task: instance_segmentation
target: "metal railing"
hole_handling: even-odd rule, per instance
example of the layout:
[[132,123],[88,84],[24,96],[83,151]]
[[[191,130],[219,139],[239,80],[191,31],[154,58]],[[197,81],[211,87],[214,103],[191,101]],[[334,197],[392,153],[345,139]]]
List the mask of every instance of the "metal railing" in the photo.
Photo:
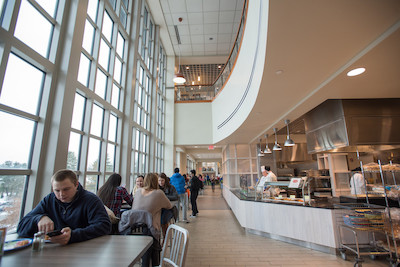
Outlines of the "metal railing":
[[218,94],[221,90],[228,79],[234,67],[236,60],[240,47],[242,40],[246,18],[248,5],[248,0],[244,0],[244,4],[241,19],[236,38],[230,54],[226,63],[224,67],[214,83],[210,85],[175,85],[175,102],[198,101],[204,101],[209,102],[213,100]]

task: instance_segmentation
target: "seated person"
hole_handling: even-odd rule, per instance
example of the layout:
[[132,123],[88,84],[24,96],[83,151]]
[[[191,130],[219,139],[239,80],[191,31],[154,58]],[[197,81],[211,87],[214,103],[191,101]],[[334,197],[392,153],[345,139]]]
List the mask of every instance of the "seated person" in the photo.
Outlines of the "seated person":
[[133,201],[133,197],[128,192],[125,188],[120,186],[121,185],[122,177],[118,174],[114,172],[107,180],[101,188],[99,189],[97,194],[104,204],[106,206],[112,211],[116,217],[120,217],[121,213],[121,207],[124,199],[131,207]]
[[[159,189],[158,182],[158,175],[154,173],[150,173],[145,175],[144,182],[144,187],[140,189],[136,192],[134,202],[133,200],[132,210],[144,210],[150,212],[152,215],[152,220],[153,226],[156,230],[161,231],[161,209],[171,209],[173,206],[165,195],[163,191]],[[160,263],[155,261],[159,260],[159,253],[161,249],[160,245],[159,240],[153,240],[153,245],[145,254],[142,258],[142,266],[149,266],[150,258],[152,258],[152,262],[156,267]]]
[[143,175],[139,175],[136,179],[135,181],[135,185],[132,191],[133,198],[135,195],[135,194],[139,188],[143,188],[144,181],[144,177]]
[[64,245],[70,243],[81,242],[101,236],[109,234],[111,230],[111,223],[108,215],[100,199],[94,194],[86,190],[81,186],[75,173],[70,170],[59,170],[52,176],[51,181],[53,192],[48,195],[30,212],[18,223],[17,233],[22,237],[33,237],[35,233],[39,231],[46,233],[55,230],[61,230],[62,234],[50,238],[51,242]]
[[[174,186],[171,185],[168,178],[165,173],[161,173],[159,176],[158,181],[159,187],[165,194],[170,201],[177,201],[178,199],[178,194]],[[169,221],[174,217],[174,213],[173,209],[162,209],[161,218],[161,224],[163,236],[165,236],[166,232],[167,229],[169,225]],[[176,209],[175,214],[175,219],[178,211]]]

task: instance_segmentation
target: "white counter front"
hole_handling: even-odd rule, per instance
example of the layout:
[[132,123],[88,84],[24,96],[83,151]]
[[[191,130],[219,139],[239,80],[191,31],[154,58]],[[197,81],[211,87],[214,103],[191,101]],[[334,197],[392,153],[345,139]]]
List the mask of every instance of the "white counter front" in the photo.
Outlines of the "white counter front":
[[241,200],[227,188],[224,185],[223,194],[225,199],[235,215],[241,226],[249,232],[307,247],[325,252],[335,254],[339,244],[336,238],[337,226],[336,228],[335,210],[329,209],[280,204],[260,202]]

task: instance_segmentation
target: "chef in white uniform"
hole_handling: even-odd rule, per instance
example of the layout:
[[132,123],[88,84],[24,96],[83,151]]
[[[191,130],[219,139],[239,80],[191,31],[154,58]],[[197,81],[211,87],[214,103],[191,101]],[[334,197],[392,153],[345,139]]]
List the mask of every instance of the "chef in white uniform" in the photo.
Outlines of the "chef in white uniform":
[[351,171],[354,172],[354,173],[350,180],[350,184],[351,194],[355,195],[360,194],[365,194],[366,192],[365,187],[365,183],[364,178],[361,172],[361,168],[359,167],[356,168]]
[[[261,169],[263,176],[262,176],[257,184],[257,191],[263,191],[265,182],[272,182],[277,181],[277,178],[275,174],[271,171],[270,166],[261,166]],[[279,193],[279,188],[278,188],[274,186],[269,186],[265,189],[269,191],[269,194],[267,195],[273,196],[277,196]]]

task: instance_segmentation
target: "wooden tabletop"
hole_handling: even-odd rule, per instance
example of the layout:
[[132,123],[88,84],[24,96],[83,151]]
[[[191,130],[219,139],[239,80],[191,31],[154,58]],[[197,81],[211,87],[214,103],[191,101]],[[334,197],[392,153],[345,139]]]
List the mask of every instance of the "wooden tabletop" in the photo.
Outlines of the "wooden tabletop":
[[81,266],[87,267],[108,266],[131,266],[141,258],[145,252],[151,245],[153,241],[152,237],[148,236],[134,235],[121,236],[117,235],[108,235],[93,239],[88,241],[61,246],[57,244],[46,243],[42,251],[36,252],[32,251],[31,246],[23,249],[11,252],[7,252],[1,259],[0,265],[3,267],[26,266],[72,266],[76,267]]

